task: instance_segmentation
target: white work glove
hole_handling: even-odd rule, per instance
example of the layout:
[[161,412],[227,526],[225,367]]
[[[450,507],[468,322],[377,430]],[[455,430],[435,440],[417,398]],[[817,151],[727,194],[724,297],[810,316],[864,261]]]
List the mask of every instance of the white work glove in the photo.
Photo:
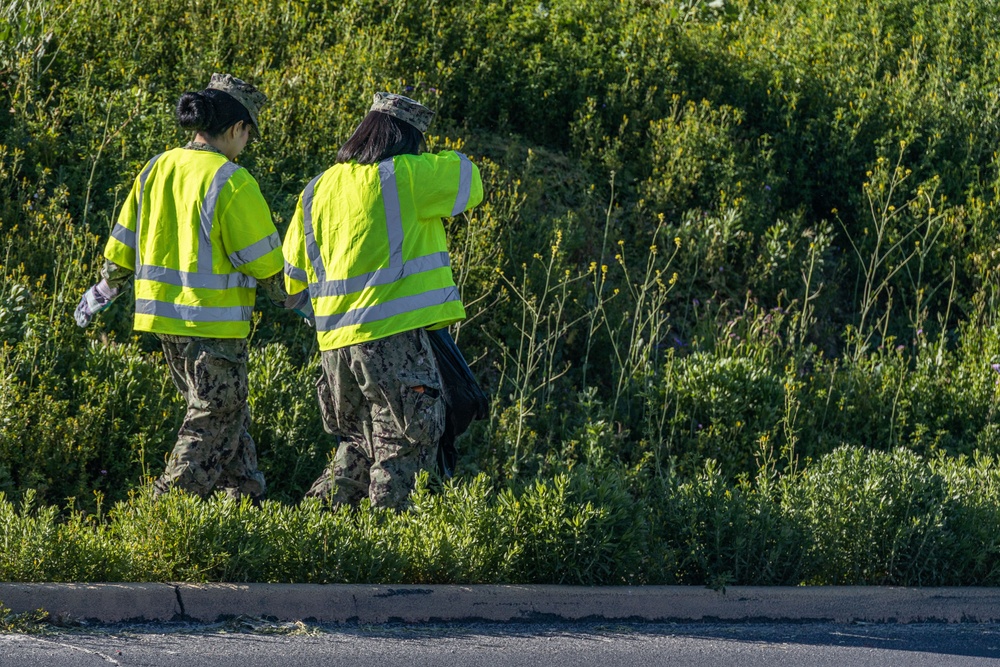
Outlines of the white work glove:
[[105,309],[120,295],[120,289],[111,287],[104,279],[87,290],[84,294],[74,312],[74,319],[79,327],[84,328],[91,323],[93,316]]

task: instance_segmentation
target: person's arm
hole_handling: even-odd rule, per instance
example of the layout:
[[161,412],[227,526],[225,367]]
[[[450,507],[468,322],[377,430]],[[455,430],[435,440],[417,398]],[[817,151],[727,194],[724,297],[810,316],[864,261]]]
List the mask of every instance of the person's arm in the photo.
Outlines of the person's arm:
[[288,297],[285,287],[282,273],[278,272],[272,276],[257,281],[257,285],[271,302],[280,307],[285,307],[285,303]]
[[122,290],[127,286],[128,282],[133,276],[133,270],[129,268],[123,267],[106,258],[100,272],[101,278],[113,289]]
[[74,312],[74,319],[79,327],[87,327],[92,321],[95,315],[109,307],[114,300],[122,293],[134,272],[137,240],[136,235],[136,216],[139,209],[140,184],[138,176],[120,212],[104,250],[105,261],[100,272],[101,280],[86,291],[79,302]]
[[270,210],[256,182],[244,168],[234,173],[227,185],[232,187],[223,206],[220,196],[220,212],[219,216],[223,245],[233,266],[239,271],[260,281],[280,274],[283,264],[281,254],[281,241],[272,220]]
[[405,184],[400,185],[400,197],[411,197],[419,218],[440,218],[458,215],[475,207],[483,200],[483,187],[479,169],[463,154],[451,150],[433,154],[424,154],[403,160],[397,159],[397,169],[405,169],[409,171]]
[[311,323],[314,317],[311,299],[308,290],[308,284],[309,280],[307,271],[308,259],[305,244],[303,220],[304,215],[301,194],[283,243],[282,250],[284,261],[284,287],[287,294],[284,307],[292,310]]
[[287,307],[288,295],[285,288],[282,271],[283,263],[280,239],[271,219],[270,211],[255,180],[244,170],[239,171],[231,198],[223,211],[224,220],[228,223],[223,225],[223,243],[227,250],[232,249],[228,254],[230,261],[237,270],[257,278],[257,285],[272,302],[280,307]]

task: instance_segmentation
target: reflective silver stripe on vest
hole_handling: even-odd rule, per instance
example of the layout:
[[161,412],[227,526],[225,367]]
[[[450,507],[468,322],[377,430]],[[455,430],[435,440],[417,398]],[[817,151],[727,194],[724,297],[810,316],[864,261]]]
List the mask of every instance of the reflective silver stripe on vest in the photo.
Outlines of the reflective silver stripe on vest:
[[412,259],[404,263],[401,268],[388,267],[365,274],[345,279],[313,283],[309,284],[309,291],[314,298],[329,296],[343,296],[361,291],[365,288],[390,284],[404,278],[428,271],[451,266],[448,252],[438,252]]
[[319,245],[316,243],[312,221],[312,209],[315,186],[322,173],[310,181],[304,190],[302,196],[304,238],[308,257],[316,274],[318,281],[322,282],[326,280],[326,274],[321,255]]
[[229,258],[234,267],[238,267],[251,262],[264,256],[276,249],[280,248],[281,244],[277,232],[269,236],[256,242],[241,250],[230,253]]
[[436,306],[455,301],[460,301],[458,288],[454,286],[449,286],[376,304],[365,308],[360,308],[334,315],[316,317],[316,331],[331,331],[342,328],[356,325],[367,324],[424,308]]
[[228,161],[218,169],[213,178],[204,198],[201,203],[200,220],[200,234],[199,238],[197,271],[201,274],[212,274],[212,251],[211,234],[217,201],[222,189],[232,176],[240,167],[234,163]]
[[136,250],[136,232],[130,230],[119,223],[116,223],[112,229],[111,236],[133,250]]
[[166,284],[188,288],[221,290],[233,288],[256,288],[256,280],[252,277],[239,272],[235,272],[227,274],[204,274],[187,272],[156,266],[144,265],[136,273],[136,279],[153,281]]
[[403,229],[401,209],[397,186],[393,159],[391,158],[379,163],[378,167],[387,228],[387,235],[390,249],[389,268],[401,268],[403,263]]
[[284,273],[290,278],[304,283],[308,283],[308,277],[305,270],[301,269],[290,264],[286,261],[284,265]]
[[457,153],[460,158],[460,175],[458,192],[454,206],[451,215],[454,216],[460,214],[466,210],[471,193],[472,181],[473,173],[471,161],[463,154]]
[[135,310],[136,314],[157,316],[193,322],[217,322],[250,321],[252,312],[252,306],[214,307],[188,306],[154,300],[136,299],[135,304]]
[[153,157],[140,175],[139,184],[139,195],[136,213],[135,238],[135,242],[133,246],[135,250],[135,269],[138,270],[141,266],[141,255],[140,251],[141,237],[140,230],[141,232],[142,208],[145,184],[155,162],[163,155],[162,153]]

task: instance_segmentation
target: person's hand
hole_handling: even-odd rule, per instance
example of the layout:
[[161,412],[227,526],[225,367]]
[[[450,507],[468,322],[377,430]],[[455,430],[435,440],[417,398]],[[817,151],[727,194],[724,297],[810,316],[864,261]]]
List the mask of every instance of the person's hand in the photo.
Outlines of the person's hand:
[[310,308],[310,312],[306,313],[299,310],[295,310],[293,311],[297,316],[301,317],[304,323],[311,328],[315,328],[315,321],[314,316]]
[[310,296],[306,290],[288,296],[283,304],[284,308],[292,310],[297,316],[301,317],[306,325],[315,328],[315,318]]
[[105,280],[101,281],[87,290],[82,297],[74,312],[74,318],[78,327],[85,328],[90,324],[94,315],[108,307],[119,294],[120,290],[109,286]]

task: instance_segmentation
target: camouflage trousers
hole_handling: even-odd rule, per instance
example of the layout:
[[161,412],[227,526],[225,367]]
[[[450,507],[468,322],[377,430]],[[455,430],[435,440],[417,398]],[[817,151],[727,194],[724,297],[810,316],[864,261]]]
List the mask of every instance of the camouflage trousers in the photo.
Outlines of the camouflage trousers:
[[438,367],[425,331],[418,329],[380,339],[322,353],[322,377],[316,385],[325,431],[341,437],[334,459],[305,495],[330,499],[333,504],[357,504],[367,496],[374,506],[404,509],[418,471],[433,468],[436,462],[437,445],[445,429],[445,410]]
[[205,497],[218,487],[234,498],[245,495],[257,499],[263,497],[266,487],[263,475],[258,470],[255,444],[248,431],[250,423],[247,370],[248,347],[246,339],[216,339],[159,335],[174,384],[186,401],[187,412],[178,433],[178,439],[168,459],[164,472],[154,483],[154,494],[158,496],[174,487]]

